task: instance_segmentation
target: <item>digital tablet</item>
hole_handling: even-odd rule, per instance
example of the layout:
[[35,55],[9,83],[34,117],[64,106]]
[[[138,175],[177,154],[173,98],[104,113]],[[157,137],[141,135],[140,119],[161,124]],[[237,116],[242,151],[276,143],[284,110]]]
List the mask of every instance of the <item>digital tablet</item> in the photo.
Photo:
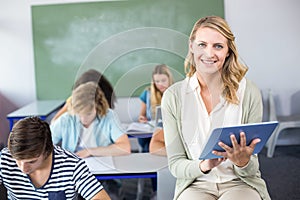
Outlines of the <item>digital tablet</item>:
[[240,132],[245,132],[246,136],[246,141],[247,147],[251,142],[254,138],[259,138],[262,140],[256,144],[253,154],[256,154],[260,152],[279,123],[277,121],[267,122],[247,124],[236,126],[217,128],[213,130],[201,154],[199,159],[203,160],[206,159],[220,158],[222,156],[218,156],[212,153],[213,150],[225,152],[225,150],[221,148],[217,143],[221,141],[232,148],[232,146],[230,135],[234,134],[239,144],[240,141]]

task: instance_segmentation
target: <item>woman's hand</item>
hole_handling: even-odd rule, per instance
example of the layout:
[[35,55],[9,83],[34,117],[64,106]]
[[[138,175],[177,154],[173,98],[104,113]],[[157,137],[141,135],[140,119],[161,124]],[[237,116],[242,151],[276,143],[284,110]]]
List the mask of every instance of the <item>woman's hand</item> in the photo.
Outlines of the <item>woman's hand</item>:
[[201,171],[204,173],[208,172],[213,168],[217,166],[222,163],[222,162],[226,160],[226,158],[214,158],[216,159],[212,159],[204,160],[200,162],[200,166],[199,166]]
[[254,139],[248,147],[246,144],[246,137],[244,132],[240,132],[240,145],[237,141],[235,136],[231,134],[230,138],[232,143],[232,147],[227,146],[227,145],[222,142],[218,143],[220,147],[221,147],[226,151],[224,152],[213,151],[212,153],[216,155],[222,156],[228,159],[233,162],[236,166],[241,167],[243,167],[247,165],[253,152],[256,145],[256,144],[260,142],[259,138]]

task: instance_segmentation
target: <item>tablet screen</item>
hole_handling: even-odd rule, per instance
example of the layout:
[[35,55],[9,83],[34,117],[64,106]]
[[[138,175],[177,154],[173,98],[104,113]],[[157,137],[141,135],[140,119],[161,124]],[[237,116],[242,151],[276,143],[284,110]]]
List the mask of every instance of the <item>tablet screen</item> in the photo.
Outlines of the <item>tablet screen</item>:
[[217,128],[213,130],[201,154],[199,159],[203,160],[206,159],[218,158],[221,157],[211,153],[214,150],[219,151],[223,151],[224,153],[224,149],[219,146],[218,142],[222,141],[222,142],[231,147],[232,147],[232,144],[230,138],[230,134],[234,134],[239,144],[240,140],[240,132],[245,132],[246,136],[246,144],[249,145],[253,139],[258,138],[262,139],[261,140],[256,146],[254,150],[253,154],[256,154],[260,152],[279,123],[277,121],[273,121],[271,122],[267,122],[247,124],[236,126]]

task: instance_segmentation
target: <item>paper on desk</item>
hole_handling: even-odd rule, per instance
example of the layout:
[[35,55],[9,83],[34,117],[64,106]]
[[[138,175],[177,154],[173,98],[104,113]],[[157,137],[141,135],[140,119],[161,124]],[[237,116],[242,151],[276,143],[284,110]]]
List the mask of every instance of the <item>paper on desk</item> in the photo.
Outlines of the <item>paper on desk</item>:
[[144,132],[148,133],[149,132],[153,132],[154,126],[150,123],[142,123],[134,122],[130,124],[128,125],[130,126],[128,126],[126,131],[129,132]]
[[116,169],[113,162],[113,158],[110,156],[106,157],[89,157],[84,159],[91,172],[111,171],[112,170]]

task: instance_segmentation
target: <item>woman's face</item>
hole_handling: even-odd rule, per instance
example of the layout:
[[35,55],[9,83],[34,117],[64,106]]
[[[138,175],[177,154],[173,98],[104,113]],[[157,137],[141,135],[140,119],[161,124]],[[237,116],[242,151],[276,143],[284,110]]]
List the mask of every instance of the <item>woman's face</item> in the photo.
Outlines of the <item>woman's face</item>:
[[229,49],[227,43],[227,39],[221,34],[217,31],[213,29],[205,27],[200,27],[196,32],[194,41],[190,41],[189,47],[194,56],[194,61],[196,65],[196,72],[202,75],[210,75],[215,74],[219,72],[223,66],[226,58],[229,54]]
[[168,87],[169,87],[170,83],[168,76],[164,74],[154,74],[153,76],[153,80],[156,87],[159,91],[163,93]]
[[87,111],[82,112],[81,111],[78,115],[80,119],[80,121],[84,127],[88,128],[96,117],[97,113],[95,108],[90,111],[86,112]]

